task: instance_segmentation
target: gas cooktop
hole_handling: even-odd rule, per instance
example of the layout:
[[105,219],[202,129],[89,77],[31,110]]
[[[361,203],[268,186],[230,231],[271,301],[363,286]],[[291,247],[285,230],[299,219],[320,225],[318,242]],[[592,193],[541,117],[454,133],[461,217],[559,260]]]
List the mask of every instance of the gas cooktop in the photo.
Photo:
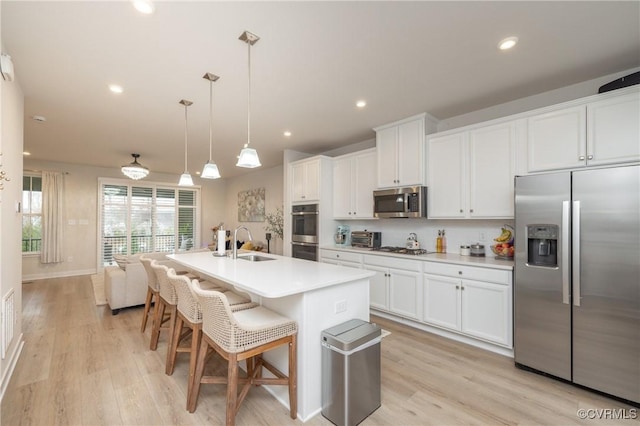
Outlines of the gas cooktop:
[[375,248],[372,250],[377,251],[395,253],[401,254],[418,255],[428,254],[435,253],[422,249],[409,249],[405,247],[383,246],[384,247]]

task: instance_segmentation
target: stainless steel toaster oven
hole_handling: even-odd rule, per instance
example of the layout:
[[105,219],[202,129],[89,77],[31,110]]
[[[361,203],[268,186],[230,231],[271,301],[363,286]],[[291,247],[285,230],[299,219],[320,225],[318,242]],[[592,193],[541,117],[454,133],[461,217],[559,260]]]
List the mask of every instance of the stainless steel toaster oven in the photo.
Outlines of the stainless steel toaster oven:
[[351,234],[351,244],[353,247],[368,248],[379,248],[381,245],[381,232],[361,231],[352,231]]

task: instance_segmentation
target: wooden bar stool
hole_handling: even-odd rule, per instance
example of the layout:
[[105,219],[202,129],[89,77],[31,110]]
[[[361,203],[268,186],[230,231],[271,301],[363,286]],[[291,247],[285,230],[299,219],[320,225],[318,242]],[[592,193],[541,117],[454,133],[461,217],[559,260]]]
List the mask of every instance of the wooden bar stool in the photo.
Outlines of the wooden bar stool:
[[[297,323],[261,306],[236,312],[232,311],[225,294],[215,291],[208,291],[201,288],[194,280],[192,287],[202,307],[203,318],[202,329],[202,341],[199,350],[191,401],[188,401],[188,411],[195,412],[201,384],[227,384],[226,403],[226,425],[233,425],[240,406],[252,385],[288,385],[289,391],[290,417],[294,420],[297,416]],[[288,344],[288,377],[262,357],[263,352]],[[203,376],[206,361],[214,350],[228,362],[227,376]],[[246,360],[247,370],[247,377],[239,377],[238,361]],[[277,377],[271,378],[262,378],[262,366]],[[238,395],[238,384],[243,385]]]
[[153,303],[157,305],[159,297],[159,287],[156,274],[151,265],[152,259],[148,258],[141,254],[140,259],[147,275],[147,282],[148,286],[141,326],[141,333],[145,331],[149,315],[152,317],[154,312],[151,312],[151,304]]
[[[145,331],[149,316],[154,317],[155,311],[151,312],[151,304],[157,305],[159,302],[159,292],[160,288],[156,273],[151,266],[152,261],[156,261],[159,266],[165,263],[171,263],[167,260],[158,260],[147,257],[143,254],[140,257],[140,261],[144,267],[147,277],[147,284],[148,284],[144,310],[142,319],[141,332]],[[199,279],[199,277],[187,271],[175,271],[179,275],[184,275],[192,279]]]
[[[191,288],[192,284],[190,279],[184,276],[176,275],[173,270],[169,268],[168,275],[168,280],[174,287],[178,296],[177,311],[177,316],[167,360],[167,374],[171,375],[174,371],[177,353],[182,352],[189,353],[189,377],[187,389],[187,405],[192,398],[191,394],[193,387],[198,350],[201,342],[202,316],[201,306]],[[231,304],[232,311],[247,309],[259,306],[249,300],[230,291],[224,293]],[[191,335],[191,344],[180,347],[181,342]],[[207,281],[197,284],[203,288],[213,289]]]
[[[161,264],[157,261],[153,259],[151,266],[156,275],[159,288],[159,297],[154,307],[153,324],[150,345],[150,350],[156,350],[161,330],[169,330],[169,339],[175,323],[175,313],[177,302],[177,294],[173,286],[169,283],[167,275],[169,270],[167,266]],[[168,322],[169,323],[165,326],[162,325]]]

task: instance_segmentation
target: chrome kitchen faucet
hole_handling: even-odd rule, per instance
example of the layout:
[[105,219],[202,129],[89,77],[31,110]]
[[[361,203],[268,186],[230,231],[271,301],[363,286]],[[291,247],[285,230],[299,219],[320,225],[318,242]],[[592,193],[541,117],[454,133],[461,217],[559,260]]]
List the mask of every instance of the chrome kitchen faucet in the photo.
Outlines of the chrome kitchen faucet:
[[237,259],[237,234],[238,230],[243,229],[247,232],[249,240],[249,241],[253,241],[252,236],[248,228],[247,228],[243,225],[239,225],[234,231],[234,236],[232,256],[233,259]]

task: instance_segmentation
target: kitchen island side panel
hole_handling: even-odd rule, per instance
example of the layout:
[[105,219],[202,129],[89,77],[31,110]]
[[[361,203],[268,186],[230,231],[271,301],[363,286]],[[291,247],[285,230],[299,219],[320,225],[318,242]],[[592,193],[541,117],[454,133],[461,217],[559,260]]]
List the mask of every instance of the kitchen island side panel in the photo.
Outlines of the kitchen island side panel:
[[[304,422],[319,414],[321,410],[321,385],[322,381],[321,360],[321,331],[355,318],[369,322],[369,279],[367,278],[290,296],[272,299],[262,298],[261,302],[263,306],[297,321],[299,326],[298,337],[298,418]],[[287,349],[283,347],[265,354],[264,358],[272,363],[281,371],[286,373],[288,368],[288,356]],[[288,389],[284,386],[265,386],[284,406],[288,407]],[[270,377],[270,373],[264,369],[265,377]],[[344,312],[335,312],[341,310],[344,306]]]

